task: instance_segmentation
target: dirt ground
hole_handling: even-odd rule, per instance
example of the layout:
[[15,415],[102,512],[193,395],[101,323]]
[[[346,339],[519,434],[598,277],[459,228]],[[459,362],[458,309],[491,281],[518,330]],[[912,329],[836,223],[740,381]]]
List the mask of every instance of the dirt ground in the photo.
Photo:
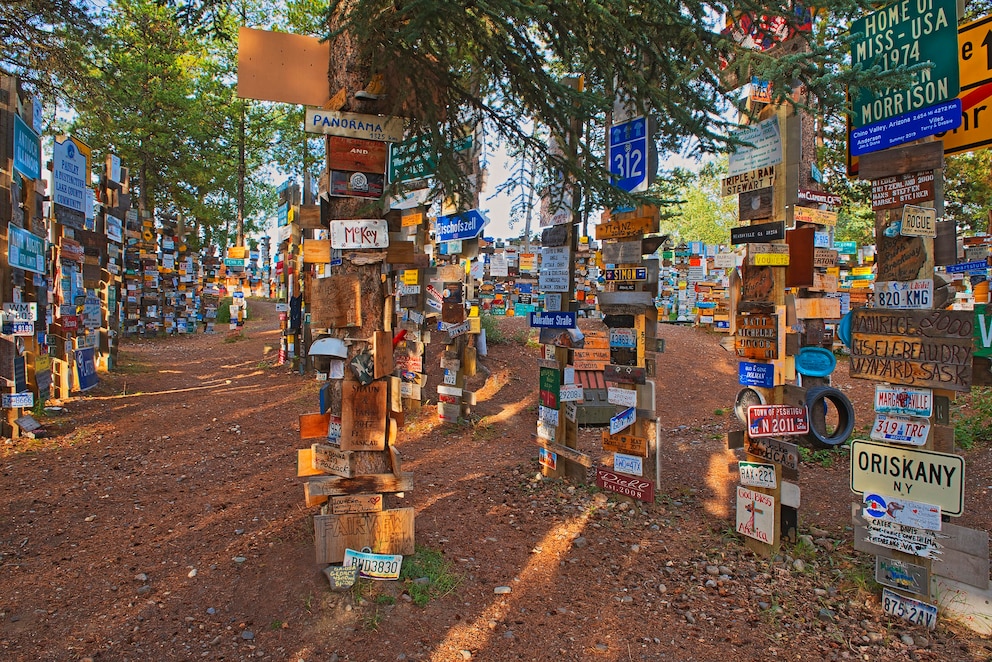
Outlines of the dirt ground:
[[[43,417],[49,437],[0,445],[0,654],[2,660],[282,660],[367,662],[477,660],[992,660],[991,642],[942,621],[933,633],[883,615],[868,556],[852,551],[847,457],[841,452],[801,466],[800,532],[818,539],[815,550],[787,546],[776,561],[754,557],[733,532],[731,453],[723,434],[740,426],[730,412],[736,392],[736,363],[714,335],[684,327],[661,326],[667,347],[659,362],[657,408],[662,428],[663,477],[655,504],[635,504],[585,486],[539,478],[535,442],[538,348],[520,319],[503,322],[509,342],[490,345],[473,425],[441,426],[431,405],[408,417],[398,442],[405,470],[414,472],[415,489],[404,500],[416,508],[417,545],[443,555],[458,586],[421,607],[412,602],[410,582],[362,582],[350,592],[332,593],[314,560],[311,509],[304,508],[302,480],[296,477],[299,414],[318,410],[318,382],[276,365],[279,331],[273,303],[253,301],[245,339],[226,343],[224,334],[124,342],[120,369],[86,395],[64,402],[64,412]],[[992,524],[992,473],[986,448],[965,453],[968,465],[966,509],[958,524],[988,530]],[[872,385],[848,379],[840,369],[834,383],[849,393],[858,410],[857,429],[867,436]],[[600,456],[599,428],[581,432],[580,449]],[[439,382],[435,353],[431,384]]]

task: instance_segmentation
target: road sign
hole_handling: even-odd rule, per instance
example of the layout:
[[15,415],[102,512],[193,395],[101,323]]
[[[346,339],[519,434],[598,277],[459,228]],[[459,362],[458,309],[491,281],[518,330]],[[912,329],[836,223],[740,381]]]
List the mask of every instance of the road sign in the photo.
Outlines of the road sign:
[[865,88],[852,88],[852,124],[856,128],[956,98],[960,89],[958,59],[945,57],[958,47],[956,0],[935,0],[927,3],[904,3],[887,6],[853,22],[850,31],[853,38],[851,45],[853,68],[863,70],[880,66],[883,72],[893,68],[931,63],[932,67],[914,73],[909,88],[893,87],[876,90]]
[[992,82],[992,14],[960,27],[958,32],[960,87],[962,91],[968,90]]
[[850,485],[853,492],[867,494],[886,494],[909,497],[924,503],[939,506],[945,515],[960,516],[963,511],[964,472],[965,468],[964,460],[961,456],[859,440],[855,440],[851,446],[852,452]]
[[436,239],[441,242],[475,238],[479,236],[488,220],[479,210],[473,209],[462,213],[438,217],[436,223]]
[[646,190],[648,183],[648,140],[647,123],[645,117],[638,117],[623,123],[610,126],[609,153],[610,171],[614,176],[614,185],[623,190],[630,192]]

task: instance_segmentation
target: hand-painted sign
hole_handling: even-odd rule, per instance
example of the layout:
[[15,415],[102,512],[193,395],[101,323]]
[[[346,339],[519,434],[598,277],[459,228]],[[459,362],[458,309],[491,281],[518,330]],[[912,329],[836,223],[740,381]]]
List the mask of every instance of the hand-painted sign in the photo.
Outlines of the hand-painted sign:
[[815,204],[823,204],[835,207],[842,205],[842,198],[837,195],[815,190],[799,188],[797,196],[799,202]]
[[613,219],[609,221],[603,222],[596,226],[595,236],[597,240],[610,239],[616,239],[634,236],[657,230],[658,221],[651,217],[637,217],[633,218]]
[[724,197],[755,191],[773,186],[775,177],[775,166],[770,166],[724,178],[721,182],[721,195]]
[[974,321],[969,311],[937,310],[930,311],[873,309],[860,308],[853,312],[851,324],[851,376],[914,386],[926,386],[958,391],[970,391],[971,383]]
[[604,430],[602,434],[602,445],[604,450],[642,457],[646,457],[648,453],[647,438],[621,434],[617,435],[611,435],[608,431]]
[[561,375],[560,370],[554,368],[541,366],[539,369],[539,387],[540,401],[542,406],[557,409],[560,401]]
[[802,435],[808,434],[809,430],[806,406],[772,405],[750,405],[747,413],[748,423],[748,436],[753,438],[762,437],[772,437]]
[[917,625],[922,625],[930,629],[934,629],[937,621],[937,607],[933,605],[911,598],[902,596],[888,589],[883,589],[882,596],[883,609],[885,613],[902,619]]
[[929,571],[927,567],[876,555],[875,574],[875,580],[880,584],[919,595],[928,596],[930,584]]
[[866,520],[880,520],[894,522],[904,526],[935,531],[941,531],[941,511],[939,506],[911,501],[889,496],[865,493],[863,501],[864,505],[863,516]]
[[926,388],[917,388],[883,385],[876,385],[874,406],[877,413],[911,416],[930,417],[933,413],[933,390]]
[[613,467],[615,471],[639,477],[643,476],[643,457],[628,455],[621,453],[614,453],[614,462]]
[[607,398],[608,403],[628,407],[632,407],[636,406],[637,398],[637,391],[632,389],[608,386]]
[[617,434],[633,425],[636,419],[636,407],[631,407],[610,418],[610,434]]
[[875,440],[907,444],[915,446],[925,445],[930,431],[930,425],[927,419],[918,418],[918,419],[879,413],[871,430],[870,437]]
[[379,580],[395,580],[399,578],[403,556],[399,555],[380,554],[346,549],[341,567],[358,567],[359,576],[370,579]]
[[386,220],[381,219],[355,219],[351,220],[330,220],[331,247],[335,249],[364,249],[385,248],[389,246],[388,228]]
[[770,363],[758,363],[741,361],[738,365],[739,375],[739,384],[747,386],[756,386],[770,388],[774,387],[774,365]]
[[773,360],[778,358],[778,315],[750,314],[752,315],[738,315],[737,322],[737,333],[735,337],[735,352],[738,357],[767,360]]
[[876,211],[882,209],[894,208],[913,203],[934,200],[934,186],[935,176],[933,170],[892,176],[871,181],[871,191],[872,209]]
[[900,66],[930,64],[932,68],[914,72],[909,88],[899,86],[876,89],[866,87],[852,88],[852,125],[856,128],[956,98],[960,89],[958,58],[947,54],[956,53],[958,45],[957,24],[957,6],[955,0],[934,0],[926,3],[889,5],[852,22],[850,31],[853,38],[851,44],[852,66],[860,71],[880,66],[883,71]]
[[444,242],[467,239],[474,239],[480,235],[488,220],[479,210],[474,209],[458,214],[437,217],[435,231],[437,241]]
[[649,162],[647,120],[643,117],[638,117],[621,124],[611,125],[609,132],[609,157],[610,171],[613,176],[613,184],[624,191],[631,192],[646,190],[648,183],[648,166]]
[[874,286],[875,296],[875,305],[880,308],[901,309],[931,309],[933,305],[933,279],[920,279],[908,281],[876,281]]
[[741,143],[734,147],[729,159],[728,176],[734,176],[765,167],[777,165],[782,162],[782,145],[780,129],[777,116],[734,132],[733,138]]
[[737,533],[750,537],[765,543],[773,544],[775,536],[775,502],[774,497],[739,486],[737,490],[736,511],[736,529]]
[[555,312],[534,312],[530,314],[530,326],[537,328],[576,328],[576,312],[567,312],[557,311]]
[[794,209],[794,222],[810,223],[827,226],[836,226],[838,218],[838,212],[807,207],[796,206]]
[[36,180],[41,178],[41,143],[39,135],[15,113],[14,118],[14,137],[13,168],[26,178]]
[[596,471],[596,485],[602,489],[650,503],[654,502],[654,483],[639,477],[627,475],[598,465]]
[[404,122],[402,118],[395,117],[328,111],[316,108],[306,108],[305,132],[312,133],[353,137],[370,140],[390,142],[399,142],[403,140],[404,128]]
[[785,227],[783,221],[749,225],[731,228],[731,244],[756,243],[762,243],[785,238]]
[[900,234],[906,236],[913,236],[936,237],[936,210],[933,208],[929,208],[911,205],[906,205],[903,209],[902,219],[900,229]]
[[341,450],[356,450],[367,451],[384,450],[387,412],[387,381],[374,381],[364,386],[355,381],[348,381],[343,383],[342,392],[341,435],[340,446]]
[[776,474],[774,464],[740,461],[738,464],[741,484],[748,487],[759,487],[773,489],[777,486]]
[[956,517],[963,513],[963,500],[965,464],[961,456],[918,449],[899,447],[856,439],[851,446],[850,485],[853,492],[867,494],[892,494],[902,497],[911,497],[922,502],[939,506],[944,514]]
[[937,533],[930,531],[901,525],[891,521],[867,519],[865,530],[865,540],[872,544],[896,550],[924,558],[936,558],[941,552]]

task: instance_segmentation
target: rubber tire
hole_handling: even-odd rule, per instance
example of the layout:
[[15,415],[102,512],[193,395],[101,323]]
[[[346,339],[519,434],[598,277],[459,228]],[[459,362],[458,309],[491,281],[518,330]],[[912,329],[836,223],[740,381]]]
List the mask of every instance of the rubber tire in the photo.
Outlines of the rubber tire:
[[[807,437],[813,445],[823,448],[833,448],[845,442],[851,435],[855,426],[855,412],[852,404],[846,395],[835,387],[829,386],[819,386],[808,389],[806,396],[806,403],[809,419],[809,432]],[[826,401],[833,403],[838,413],[838,426],[832,435],[827,436],[825,418],[827,409]]]

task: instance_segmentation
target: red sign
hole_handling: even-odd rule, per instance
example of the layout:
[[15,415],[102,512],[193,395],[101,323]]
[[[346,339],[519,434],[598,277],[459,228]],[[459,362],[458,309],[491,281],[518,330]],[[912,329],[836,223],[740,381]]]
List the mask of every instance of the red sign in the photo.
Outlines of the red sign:
[[654,484],[650,481],[644,480],[643,478],[617,472],[607,468],[596,466],[596,485],[602,489],[650,503],[654,502]]
[[78,316],[66,316],[61,318],[61,324],[63,331],[69,332],[70,331],[75,332],[78,328]]
[[753,405],[748,407],[748,435],[753,438],[760,437],[803,435],[809,433],[807,411],[805,406],[772,405]]

